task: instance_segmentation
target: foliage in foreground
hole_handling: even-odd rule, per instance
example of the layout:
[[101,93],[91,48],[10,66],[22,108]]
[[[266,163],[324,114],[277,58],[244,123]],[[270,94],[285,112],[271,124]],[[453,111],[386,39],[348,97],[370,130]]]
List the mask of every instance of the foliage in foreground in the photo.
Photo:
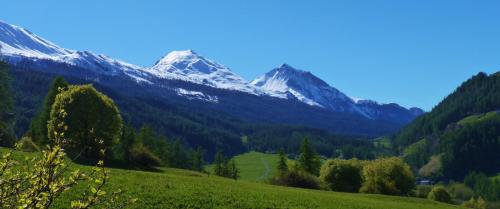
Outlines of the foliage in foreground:
[[78,184],[84,184],[87,188],[81,195],[71,201],[71,205],[66,208],[80,209],[97,207],[102,208],[123,208],[128,204],[137,201],[134,199],[127,201],[121,201],[119,195],[121,191],[108,193],[103,189],[109,179],[109,173],[104,167],[103,161],[99,161],[96,167],[89,172],[82,172],[79,170],[70,170],[63,150],[58,144],[42,151],[40,157],[26,157],[24,162],[14,160],[12,157],[12,151],[7,152],[1,156],[0,163],[0,208],[35,209],[45,209],[50,208],[53,204],[61,195],[74,187]]

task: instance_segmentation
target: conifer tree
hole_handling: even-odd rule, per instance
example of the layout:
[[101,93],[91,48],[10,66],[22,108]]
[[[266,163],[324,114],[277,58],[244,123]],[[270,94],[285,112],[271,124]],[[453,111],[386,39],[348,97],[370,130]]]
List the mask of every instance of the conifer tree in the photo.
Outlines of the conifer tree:
[[204,165],[203,158],[204,152],[202,148],[201,149],[200,145],[194,153],[193,158],[193,162],[192,169],[196,171],[203,171],[203,163]]
[[321,163],[317,154],[313,147],[310,145],[309,140],[305,138],[302,143],[301,147],[300,148],[301,153],[298,161],[299,165],[299,168],[311,174],[315,175],[319,175],[319,171],[321,164]]
[[236,163],[234,159],[232,159],[227,162],[226,168],[227,176],[225,176],[233,179],[236,180],[241,176],[239,176],[239,172],[240,172],[236,165]]
[[57,95],[58,94],[68,88],[69,85],[66,80],[62,77],[56,77],[52,82],[48,92],[44,100],[43,108],[39,115],[33,119],[31,126],[31,133],[33,140],[39,144],[44,145],[49,143],[48,132],[48,122],[50,118],[51,109]]
[[12,146],[14,142],[14,138],[12,126],[13,113],[12,112],[13,103],[12,96],[10,92],[10,79],[7,70],[7,64],[0,61],[0,146]]
[[288,168],[286,156],[283,150],[284,149],[280,149],[279,154],[279,159],[277,168],[279,173],[277,174],[281,175],[285,174],[288,170]]
[[224,163],[225,159],[221,151],[219,150],[218,152],[217,150],[214,160],[215,167],[214,165],[214,171],[215,175],[222,176],[224,175],[224,172],[225,168]]

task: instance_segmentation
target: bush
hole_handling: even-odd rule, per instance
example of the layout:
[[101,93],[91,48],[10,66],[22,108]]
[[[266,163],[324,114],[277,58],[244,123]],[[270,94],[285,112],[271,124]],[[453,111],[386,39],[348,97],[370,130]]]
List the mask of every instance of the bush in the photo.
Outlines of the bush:
[[416,185],[415,193],[415,197],[422,198],[427,198],[428,195],[432,189],[432,186],[424,185],[418,185],[417,187]]
[[474,191],[470,188],[464,184],[459,183],[455,183],[448,186],[447,189],[450,194],[452,198],[464,201],[470,200],[474,195]]
[[362,178],[361,174],[362,168],[360,161],[356,160],[344,160],[336,159],[327,161],[321,168],[320,176],[320,180],[325,183],[328,188],[334,191],[349,192],[358,192],[361,186],[362,182]]
[[19,148],[23,151],[30,152],[40,151],[40,150],[39,146],[34,143],[30,137],[23,137],[19,142],[19,143],[21,147]]
[[153,167],[158,166],[161,164],[161,160],[148,149],[145,147],[141,145],[136,145],[131,148],[130,153],[130,160],[135,164],[141,167]]
[[287,172],[276,176],[270,180],[271,185],[272,184],[285,186],[294,187],[305,188],[314,189],[318,189],[320,188],[320,184],[317,178],[311,174],[307,172],[297,168],[292,168]]
[[427,197],[428,199],[441,202],[447,203],[451,203],[452,201],[450,194],[448,193],[444,187],[438,186],[436,187],[434,187],[430,192]]
[[472,197],[469,201],[463,203],[462,206],[467,208],[480,209],[488,209],[488,205],[486,201],[481,197],[475,198],[476,197]]
[[[83,157],[83,160],[88,159],[96,159],[100,157],[100,150],[104,149],[106,150],[118,142],[121,134],[122,126],[122,119],[117,108],[112,100],[98,91],[90,85],[85,85],[81,86],[72,86],[57,95],[51,111],[50,119],[48,126],[49,137],[52,143],[61,143],[63,147],[71,158],[78,156]],[[56,139],[62,139],[62,142],[55,142]]]
[[363,177],[364,181],[362,187],[360,188],[360,192],[368,193],[372,193],[392,195],[406,195],[410,193],[415,186],[415,178],[408,164],[405,163],[402,159],[395,157],[389,158],[381,158],[370,162],[364,166],[363,171]]

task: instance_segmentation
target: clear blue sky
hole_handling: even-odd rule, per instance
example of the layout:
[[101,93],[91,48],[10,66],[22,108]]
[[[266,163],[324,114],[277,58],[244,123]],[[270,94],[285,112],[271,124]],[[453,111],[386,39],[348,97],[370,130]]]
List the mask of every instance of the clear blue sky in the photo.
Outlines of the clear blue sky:
[[133,0],[38,1],[32,0],[16,0],[2,3],[0,19],[12,24],[22,26],[63,47],[78,50],[87,50],[108,55],[141,66],[150,66],[160,57],[172,50],[192,49],[207,57],[227,66],[248,80],[250,80],[285,62],[300,69],[310,71],[350,96],[373,99],[382,102],[397,102],[407,107],[416,106],[429,110],[463,81],[479,71],[491,73],[500,70],[500,5],[500,1],[420,0],[312,1],[230,0],[225,1],[191,0],[161,1]]

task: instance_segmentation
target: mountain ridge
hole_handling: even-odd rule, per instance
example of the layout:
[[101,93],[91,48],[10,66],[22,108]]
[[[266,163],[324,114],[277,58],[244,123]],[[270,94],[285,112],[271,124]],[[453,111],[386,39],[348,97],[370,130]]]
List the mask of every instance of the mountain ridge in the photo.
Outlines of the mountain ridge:
[[[320,111],[312,109],[319,108],[332,112],[330,114],[346,113],[346,116],[334,116],[340,118],[365,118],[373,122],[384,121],[397,126],[407,123],[416,117],[415,113],[398,105],[394,107],[380,104],[376,102],[370,105],[359,105],[351,98],[309,72],[298,70],[287,64],[283,64],[278,68],[285,68],[285,74],[300,74],[293,79],[291,83],[281,83],[288,85],[287,90],[283,92],[266,89],[247,81],[227,67],[204,57],[192,50],[176,51],[171,52],[159,59],[153,66],[147,67],[138,66],[87,51],[80,51],[64,49],[20,27],[0,22],[0,58],[15,66],[28,69],[34,69],[50,73],[83,78],[95,82],[104,82],[110,76],[134,81],[145,90],[156,92],[157,96],[164,97],[173,94],[184,98],[190,101],[202,101],[203,105],[218,106],[232,106],[218,109],[253,118],[262,118],[253,116],[249,114],[262,114],[261,108],[265,106],[271,110],[276,110],[285,103],[289,110],[297,108],[296,101],[310,106],[305,112],[312,111],[320,117]],[[244,105],[234,97],[239,96],[238,91],[247,95],[249,104]],[[291,121],[313,121],[312,118],[307,120],[297,120],[303,117],[279,115],[280,118],[295,118]],[[272,121],[276,121],[275,116],[268,116]],[[225,91],[215,91],[209,88],[221,89]],[[231,101],[236,104],[223,104]],[[113,84],[119,86],[118,81]],[[298,79],[303,76],[307,79]],[[291,112],[285,114],[295,114]]]

